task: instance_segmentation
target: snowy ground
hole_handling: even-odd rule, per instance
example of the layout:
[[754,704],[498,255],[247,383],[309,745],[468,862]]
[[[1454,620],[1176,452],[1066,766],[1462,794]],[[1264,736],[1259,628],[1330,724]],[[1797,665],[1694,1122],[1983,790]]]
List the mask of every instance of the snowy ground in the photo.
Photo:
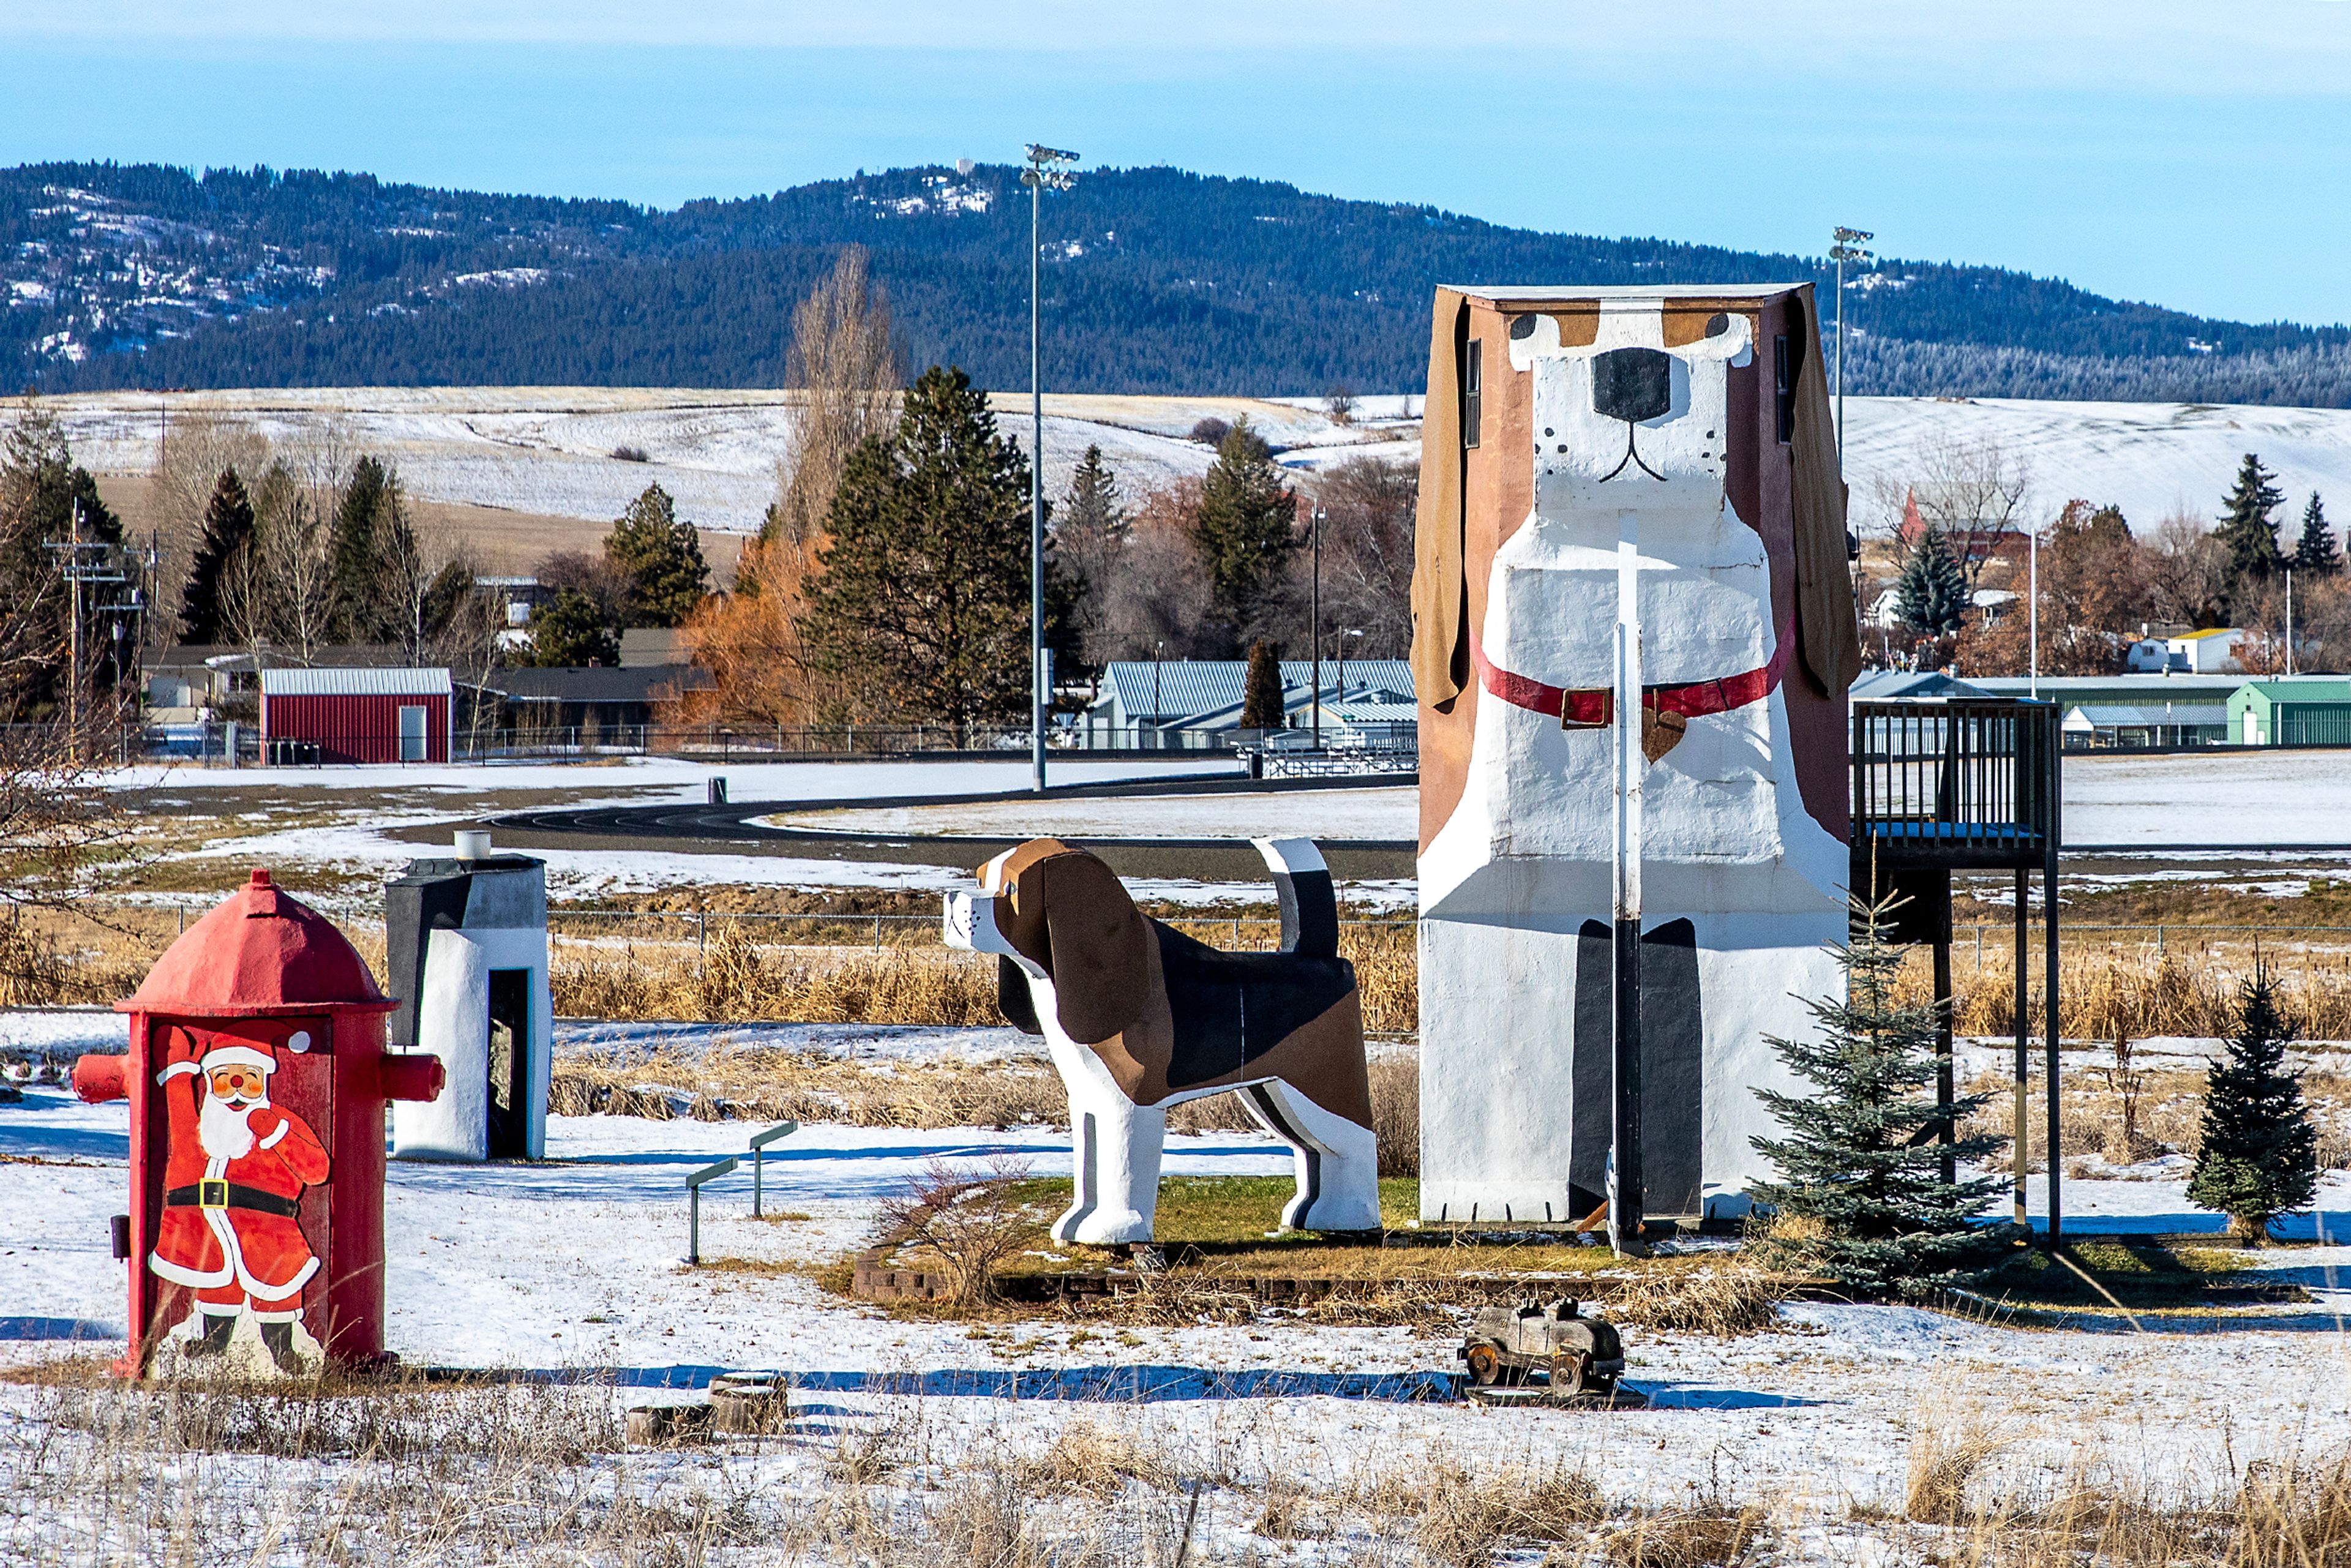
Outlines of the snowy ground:
[[[1073,1399],[1111,1397],[1123,1413],[1195,1436],[1244,1415],[1264,1440],[1302,1443],[1338,1470],[1447,1452],[1498,1463],[1535,1453],[1591,1472],[1619,1498],[1672,1504],[1713,1483],[1738,1496],[1792,1491],[1827,1508],[1899,1501],[1907,1442],[1920,1427],[1980,1421],[2008,1435],[2008,1466],[2046,1478],[2105,1446],[2157,1473],[2202,1474],[2295,1445],[2320,1449],[2351,1437],[2344,1336],[2332,1305],[2058,1332],[2001,1329],[1899,1307],[1792,1306],[1778,1332],[1733,1342],[1635,1333],[1633,1376],[1656,1407],[1608,1417],[1396,1402],[1451,1363],[1451,1343],[1396,1330],[1320,1328],[1281,1319],[1081,1338],[1046,1322],[977,1338],[964,1324],[896,1321],[828,1297],[799,1274],[683,1270],[685,1172],[744,1146],[745,1124],[556,1118],[544,1166],[393,1166],[386,1229],[390,1343],[411,1361],[609,1377],[632,1389],[695,1386],[725,1367],[779,1366],[795,1375],[813,1412],[841,1421],[919,1414],[944,1448],[1058,1427]],[[124,1202],[125,1112],[36,1090],[23,1106],[0,1109],[0,1155],[57,1163],[0,1163],[0,1330],[26,1356],[110,1346],[122,1332],[122,1268],[109,1256],[105,1218]],[[706,1257],[813,1261],[855,1244],[881,1195],[933,1155],[971,1164],[1008,1152],[1032,1157],[1040,1175],[1065,1167],[1065,1143],[1046,1132],[810,1128],[774,1147],[768,1202],[799,1219],[749,1220],[743,1177],[708,1189],[703,1239]],[[1228,1135],[1171,1138],[1171,1171],[1278,1175],[1287,1156],[1259,1140]],[[2279,1249],[2258,1267],[2326,1291],[2351,1248]],[[2328,1224],[2351,1223],[2351,1189],[2330,1187]],[[2206,1398],[2218,1360],[2231,1395],[2223,1406]]]
[[1015,800],[953,805],[832,810],[779,814],[758,821],[780,827],[812,828],[830,831],[953,835],[1246,838],[1295,834],[1333,839],[1414,840],[1417,831],[1417,790],[1409,786],[1263,794],[1207,794],[1169,799],[1132,797],[1040,802]]
[[[703,527],[742,534],[757,530],[792,417],[788,394],[772,392],[620,388],[386,388],[80,394],[47,400],[83,463],[102,472],[146,472],[164,418],[209,414],[249,424],[281,441],[338,421],[366,448],[392,457],[412,491],[427,498],[608,522],[650,481],[677,496],[682,515]],[[2235,406],[1855,397],[1849,401],[1849,471],[1859,522],[1875,529],[1892,521],[1875,513],[1878,479],[1917,474],[1921,452],[1944,442],[1994,441],[2031,473],[2034,515],[2050,515],[2071,496],[2116,503],[2142,530],[2176,511],[2207,520],[2246,451],[2258,451],[2289,496],[2351,490],[2351,411]],[[1419,398],[1360,399],[1355,423],[1335,425],[1311,399],[1048,395],[1045,478],[1057,494],[1087,445],[1100,444],[1130,496],[1206,471],[1213,454],[1185,437],[1198,419],[1249,417],[1302,473],[1355,455],[1416,461]],[[1026,443],[1025,400],[1004,395],[996,409],[1006,434]],[[641,464],[611,457],[619,445],[643,447],[651,460]]]

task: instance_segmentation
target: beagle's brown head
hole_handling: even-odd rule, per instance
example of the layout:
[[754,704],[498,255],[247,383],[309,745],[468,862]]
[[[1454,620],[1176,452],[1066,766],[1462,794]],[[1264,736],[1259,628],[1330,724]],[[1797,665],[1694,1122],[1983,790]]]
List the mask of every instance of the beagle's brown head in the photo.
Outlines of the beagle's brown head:
[[1151,937],[1147,924],[1113,872],[1093,853],[1053,840],[1035,840],[1005,853],[979,868],[979,880],[995,902],[992,912],[998,933],[1022,960],[1052,981],[1060,1025],[1073,1040],[1092,1046],[1120,1033],[1144,1009],[1148,980]]

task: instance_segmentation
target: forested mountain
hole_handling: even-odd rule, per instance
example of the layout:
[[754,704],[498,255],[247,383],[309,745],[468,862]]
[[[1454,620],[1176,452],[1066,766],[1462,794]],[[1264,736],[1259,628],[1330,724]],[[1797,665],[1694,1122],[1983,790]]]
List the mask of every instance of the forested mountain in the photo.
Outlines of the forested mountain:
[[[34,164],[0,172],[0,361],[17,382],[48,390],[319,384],[784,384],[789,310],[844,242],[864,245],[892,297],[911,365],[953,361],[987,387],[1027,384],[1027,204],[1012,167],[904,169],[662,212],[622,203],[453,192],[314,172],[188,171],[154,165]],[[1438,281],[1698,282],[1829,279],[1818,258],[1510,229],[1435,209],[1316,197],[1283,184],[1150,169],[1090,171],[1045,205],[1049,382],[1061,391],[1290,393],[1413,390],[1424,375],[1429,288]],[[1999,268],[1886,261],[1847,295],[1855,391],[2351,405],[2351,329],[2212,321]]]

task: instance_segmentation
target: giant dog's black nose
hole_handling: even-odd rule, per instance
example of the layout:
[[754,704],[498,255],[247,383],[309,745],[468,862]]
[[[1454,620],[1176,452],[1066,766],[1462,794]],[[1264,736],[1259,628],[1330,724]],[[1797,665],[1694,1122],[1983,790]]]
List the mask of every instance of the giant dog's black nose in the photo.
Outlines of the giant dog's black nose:
[[1630,346],[1609,350],[1597,355],[1593,361],[1593,402],[1596,413],[1636,423],[1661,416],[1670,409],[1672,356],[1661,350]]

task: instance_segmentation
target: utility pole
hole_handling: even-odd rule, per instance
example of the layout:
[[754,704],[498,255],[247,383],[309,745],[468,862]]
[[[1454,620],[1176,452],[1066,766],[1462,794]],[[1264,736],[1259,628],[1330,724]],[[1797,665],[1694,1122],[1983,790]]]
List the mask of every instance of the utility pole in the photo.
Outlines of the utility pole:
[[2037,529],[2028,528],[2029,573],[2029,695],[2035,701],[2038,697],[2038,620]]
[[1159,640],[1155,642],[1153,699],[1153,726],[1155,749],[1164,740],[1164,733],[1161,728],[1161,721],[1164,711],[1161,694],[1161,661],[1164,654],[1165,640]]
[[[1320,612],[1320,543],[1322,528],[1325,516],[1324,508],[1319,504],[1312,509],[1312,576],[1311,617],[1313,653],[1312,747],[1319,752],[1322,747],[1322,622]],[[1343,651],[1342,647],[1341,657],[1343,673]]]
[[[122,584],[128,580],[120,559],[110,558],[112,548],[104,540],[85,542],[82,538],[83,511],[78,498],[72,503],[68,540],[44,541],[43,548],[60,556],[60,576],[68,592],[68,656],[67,705],[68,737],[77,763],[88,760],[83,691],[84,678],[82,642],[83,589],[87,583]],[[118,615],[135,607],[141,596],[133,590],[131,604],[102,606],[107,613]],[[120,668],[118,657],[116,674],[119,685]]]
[[1841,225],[1834,228],[1830,254],[1835,264],[1836,354],[1834,362],[1837,441],[1839,471],[1842,475],[1845,446],[1844,383],[1845,323],[1844,307],[1845,269],[1848,260],[1857,263],[1874,259],[1862,246],[1875,235],[1870,232]]
[[1077,162],[1079,154],[1029,143],[1020,182],[1030,189],[1032,200],[1031,273],[1032,494],[1031,564],[1032,672],[1032,790],[1041,793],[1047,786],[1046,728],[1050,699],[1050,665],[1044,643],[1044,598],[1042,590],[1044,532],[1041,483],[1043,458],[1041,407],[1040,222],[1042,189],[1070,190],[1074,181],[1067,166]]
[[2293,569],[2289,566],[2284,569],[2285,598],[2285,638],[2284,672],[2289,677],[2294,674],[2294,648],[2293,599]]

